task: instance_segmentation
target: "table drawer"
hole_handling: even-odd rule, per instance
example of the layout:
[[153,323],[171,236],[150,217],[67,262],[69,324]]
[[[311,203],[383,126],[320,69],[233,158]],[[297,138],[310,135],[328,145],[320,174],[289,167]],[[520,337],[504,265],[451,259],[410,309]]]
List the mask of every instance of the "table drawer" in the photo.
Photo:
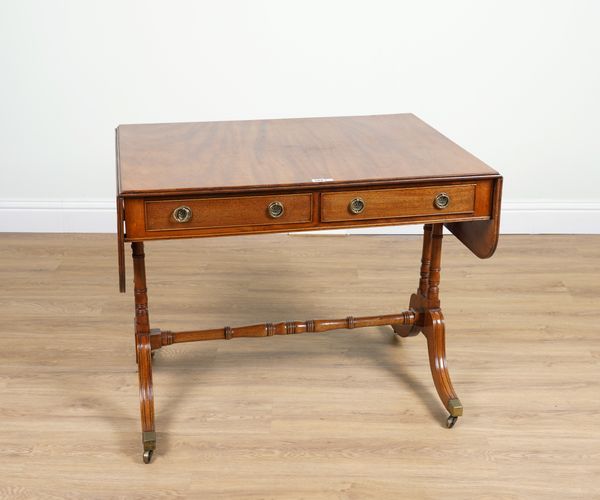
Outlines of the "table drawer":
[[226,227],[306,223],[312,221],[312,194],[294,194],[292,195],[231,197],[145,201],[145,231],[166,231]]
[[321,221],[326,222],[428,216],[455,214],[469,214],[475,212],[475,184],[435,186],[425,187],[333,192],[321,193]]

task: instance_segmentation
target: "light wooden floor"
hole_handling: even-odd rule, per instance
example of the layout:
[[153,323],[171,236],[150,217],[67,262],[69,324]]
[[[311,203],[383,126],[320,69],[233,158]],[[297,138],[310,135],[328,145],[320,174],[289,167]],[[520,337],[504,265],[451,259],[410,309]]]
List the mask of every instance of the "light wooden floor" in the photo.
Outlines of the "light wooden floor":
[[[600,236],[504,237],[495,258],[481,262],[449,236],[445,240],[441,294],[447,322],[450,372],[466,412],[452,431],[443,427],[446,415],[431,381],[423,336],[397,341],[388,327],[260,339],[239,339],[169,346],[156,353],[154,374],[158,448],[152,465],[142,465],[136,369],[133,346],[133,299],[118,293],[114,236],[108,235],[1,235],[0,243],[0,498],[148,498],[181,497],[205,499],[556,498],[600,498]],[[279,235],[149,243],[146,247],[152,325],[169,329],[233,326],[266,321],[297,320],[402,312],[418,280],[420,242],[416,237]]]

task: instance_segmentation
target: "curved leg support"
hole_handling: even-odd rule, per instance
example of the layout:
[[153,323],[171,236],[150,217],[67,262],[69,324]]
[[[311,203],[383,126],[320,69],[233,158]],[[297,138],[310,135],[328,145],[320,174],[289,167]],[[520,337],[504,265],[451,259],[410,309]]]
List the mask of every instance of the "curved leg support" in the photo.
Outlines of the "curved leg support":
[[440,399],[450,414],[448,418],[447,427],[452,428],[456,422],[457,418],[463,414],[463,407],[455,392],[451,382],[447,366],[445,348],[445,327],[443,315],[440,308],[439,287],[441,272],[441,259],[443,232],[443,226],[439,224],[425,224],[424,232],[419,285],[417,292],[411,296],[409,308],[414,312],[417,319],[413,325],[392,325],[395,333],[402,337],[414,336],[421,332],[426,336],[427,340],[429,360],[433,380]]
[[447,426],[452,427],[456,421],[456,418],[463,414],[463,408],[453,388],[447,365],[445,347],[445,328],[443,314],[438,310],[433,310],[426,314],[423,332],[427,339],[430,367],[434,383],[439,396],[442,402],[450,414]]
[[140,242],[133,242],[132,246],[134,278],[135,324],[136,358],[138,365],[139,388],[141,420],[142,427],[143,459],[144,463],[149,463],[156,446],[156,437],[154,423],[154,405],[152,375],[152,361],[151,332],[149,324],[148,303],[146,283],[144,245]]
[[154,427],[154,405],[151,358],[151,348],[149,335],[137,335],[138,370],[139,384],[140,406],[142,429],[143,457],[144,463],[149,463],[156,446],[156,435]]

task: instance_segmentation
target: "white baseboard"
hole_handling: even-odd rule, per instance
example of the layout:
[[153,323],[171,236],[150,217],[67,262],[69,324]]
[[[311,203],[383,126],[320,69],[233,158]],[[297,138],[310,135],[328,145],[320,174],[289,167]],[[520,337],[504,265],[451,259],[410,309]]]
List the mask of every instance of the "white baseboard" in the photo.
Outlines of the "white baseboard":
[[0,200],[0,232],[40,232],[63,233],[107,233],[116,232],[116,200],[99,199],[101,200]]
[[[0,200],[0,232],[107,233],[116,232],[115,200]],[[502,234],[600,234],[600,201],[542,200],[530,200],[524,201],[508,200],[503,202],[501,228]],[[333,234],[418,234],[422,231],[419,226],[394,226],[318,232]]]

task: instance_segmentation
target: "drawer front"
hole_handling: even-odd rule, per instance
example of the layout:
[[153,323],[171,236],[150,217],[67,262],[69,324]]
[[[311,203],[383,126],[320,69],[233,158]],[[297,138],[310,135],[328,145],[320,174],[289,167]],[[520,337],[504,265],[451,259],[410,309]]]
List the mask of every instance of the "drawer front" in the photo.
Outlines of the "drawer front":
[[333,192],[326,192],[321,195],[321,222],[329,222],[427,216],[455,214],[472,214],[475,210],[475,184],[463,184],[457,185],[410,188]]
[[296,194],[290,195],[234,197],[191,199],[145,201],[145,231],[164,231],[243,226],[306,223],[312,221],[312,194]]

